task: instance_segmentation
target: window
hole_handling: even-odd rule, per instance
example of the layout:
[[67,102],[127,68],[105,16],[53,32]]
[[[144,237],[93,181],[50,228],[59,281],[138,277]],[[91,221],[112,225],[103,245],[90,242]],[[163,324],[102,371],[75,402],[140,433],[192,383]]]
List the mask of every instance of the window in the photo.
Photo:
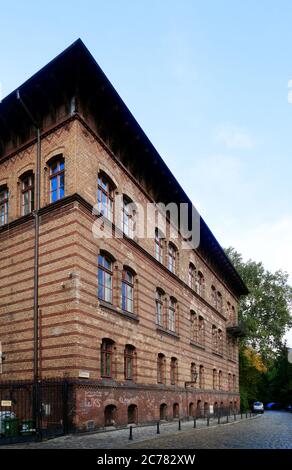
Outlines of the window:
[[203,365],[200,365],[199,370],[199,386],[200,388],[204,388],[204,369]]
[[4,187],[0,189],[0,226],[2,226],[8,223],[8,216],[9,200],[9,196],[8,189]]
[[228,373],[228,391],[232,391],[232,377],[231,373]]
[[222,296],[220,292],[217,292],[217,308],[219,312],[222,312],[223,307],[223,303]]
[[193,311],[190,312],[191,330],[191,340],[195,341],[193,342],[198,342],[198,321],[197,314]]
[[155,258],[161,263],[163,263],[163,238],[162,234],[157,227],[155,230]]
[[177,382],[177,375],[178,363],[176,358],[174,357],[171,358],[170,371],[170,379],[171,385],[175,385]]
[[101,214],[105,217],[111,221],[113,220],[113,186],[105,175],[101,174],[98,177],[98,209]]
[[222,379],[223,379],[222,375],[222,371],[220,369],[219,371],[219,375],[218,373],[219,381],[219,390],[222,390],[222,383],[223,385]]
[[165,383],[165,357],[164,355],[160,353],[157,358],[157,382],[160,383]]
[[201,343],[199,344],[204,345],[205,341],[205,325],[204,320],[202,316],[199,316],[198,327],[198,343]]
[[195,289],[195,278],[196,272],[195,267],[191,262],[189,265],[189,286],[191,289]]
[[217,371],[214,367],[213,372],[213,389],[216,390],[217,388]]
[[202,297],[204,296],[204,278],[203,274],[199,271],[196,278],[196,289],[198,294]]
[[124,352],[124,371],[125,379],[128,380],[134,380],[135,372],[135,365],[134,361],[135,357],[135,347],[131,345],[126,345]]
[[55,158],[49,166],[50,172],[49,179],[50,177],[50,202],[54,202],[59,200],[64,197],[65,193],[65,165],[63,156],[58,158]]
[[22,212],[21,210],[22,215],[26,215],[30,213],[34,210],[34,177],[32,173],[24,175],[21,179],[21,200]]
[[211,301],[212,305],[216,308],[217,303],[216,300],[216,290],[214,286],[212,284],[211,289]]
[[237,387],[236,380],[236,376],[237,375],[233,374],[233,391],[236,391]]
[[157,289],[156,292],[156,321],[157,325],[163,326],[163,294],[161,290]]
[[134,214],[135,216],[134,206],[133,202],[128,198],[124,196],[123,199],[123,231],[125,235],[131,238],[133,238],[134,230]]
[[105,377],[109,378],[112,377],[113,369],[112,364],[113,366],[113,347],[114,343],[112,340],[108,339],[104,339],[102,340],[101,351],[101,377]]
[[236,315],[234,306],[232,306],[231,311],[231,321],[232,325],[235,325],[236,323]]
[[177,251],[175,247],[172,243],[169,243],[168,248],[168,269],[173,273],[177,272],[176,271],[176,265]]
[[191,366],[191,382],[192,382],[196,383],[197,381],[197,376],[198,376],[196,368],[196,364],[194,363],[192,363]]
[[134,297],[134,276],[132,272],[126,269],[123,270],[122,281],[122,308],[123,310],[128,312],[133,313],[134,307],[134,301],[133,303]]
[[218,353],[221,355],[223,355],[223,333],[221,329],[218,329],[217,337],[218,341]]
[[218,334],[217,329],[215,325],[213,325],[212,328],[212,351],[216,353],[218,352]]
[[98,258],[98,298],[107,302],[112,303],[112,262],[110,258],[106,255],[100,254]]
[[176,314],[176,301],[175,299],[171,297],[169,301],[168,318],[168,329],[173,332],[175,332]]

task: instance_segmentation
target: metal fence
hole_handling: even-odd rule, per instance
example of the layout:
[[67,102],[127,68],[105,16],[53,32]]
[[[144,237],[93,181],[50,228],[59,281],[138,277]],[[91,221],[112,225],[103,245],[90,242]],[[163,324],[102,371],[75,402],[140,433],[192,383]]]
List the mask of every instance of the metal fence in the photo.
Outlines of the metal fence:
[[45,437],[52,437],[65,434],[69,431],[71,426],[68,406],[70,395],[70,385],[66,380],[50,380],[40,381],[36,383],[31,381],[7,382],[0,382],[0,444],[5,444],[33,440],[39,440]]

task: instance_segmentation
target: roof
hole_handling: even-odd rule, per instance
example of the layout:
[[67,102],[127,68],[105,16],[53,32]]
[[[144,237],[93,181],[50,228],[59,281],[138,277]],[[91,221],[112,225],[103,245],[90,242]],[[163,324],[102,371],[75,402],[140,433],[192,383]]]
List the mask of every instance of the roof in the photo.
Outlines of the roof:
[[[114,109],[113,113],[109,122],[115,121],[116,130],[123,128],[121,133],[123,137],[119,136],[120,140],[130,135],[135,137],[135,145],[139,145],[141,149],[147,151],[147,157],[139,157],[138,164],[147,167],[152,182],[153,177],[153,166],[158,164],[159,170],[163,178],[157,181],[157,185],[161,186],[164,196],[170,192],[173,202],[186,202],[192,206],[191,201],[164,161],[100,67],[81,39],[78,39],[60,54],[41,69],[18,88],[21,94],[37,119],[50,109],[53,102],[61,102],[77,93],[84,99],[86,93],[91,93],[92,98],[96,99],[97,90],[101,88],[106,91],[102,99],[106,101],[107,105],[106,109]],[[199,250],[211,262],[212,266],[225,281],[237,296],[248,294],[248,289],[204,220],[201,218],[201,238]],[[15,90],[3,99],[0,105],[0,160],[6,157],[4,144],[12,132],[21,133],[28,123],[28,118],[18,103]]]

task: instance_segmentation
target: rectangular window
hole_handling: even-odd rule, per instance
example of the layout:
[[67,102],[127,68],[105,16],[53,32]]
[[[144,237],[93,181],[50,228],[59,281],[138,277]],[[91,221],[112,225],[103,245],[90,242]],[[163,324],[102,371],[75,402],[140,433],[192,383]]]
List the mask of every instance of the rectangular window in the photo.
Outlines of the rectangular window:
[[162,293],[158,291],[156,291],[156,321],[158,325],[162,326],[163,324],[163,306]]
[[33,175],[28,175],[23,178],[21,182],[22,186],[22,215],[26,215],[30,213],[34,210],[34,180]]
[[8,223],[8,191],[7,189],[3,189],[1,190],[0,191],[0,226],[2,226]]
[[63,158],[53,162],[50,166],[50,202],[55,202],[63,198],[65,194],[65,164]]
[[175,332],[175,316],[176,304],[174,300],[170,300],[169,306],[168,323],[168,328],[170,331]]

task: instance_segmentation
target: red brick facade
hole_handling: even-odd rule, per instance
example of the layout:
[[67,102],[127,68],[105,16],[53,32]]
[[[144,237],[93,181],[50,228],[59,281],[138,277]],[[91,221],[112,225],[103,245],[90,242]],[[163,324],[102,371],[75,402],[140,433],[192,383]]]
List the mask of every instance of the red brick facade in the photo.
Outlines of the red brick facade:
[[[98,176],[102,171],[114,185],[113,199],[122,194],[143,205],[154,201],[153,192],[137,178],[135,171],[121,163],[118,153],[99,136],[97,127],[90,115],[86,115],[85,106],[83,112],[76,112],[71,116],[59,109],[56,125],[49,125],[49,118],[43,120],[41,175],[39,306],[39,378],[62,377],[74,378],[83,384],[75,390],[76,426],[81,429],[109,424],[125,425],[129,422],[146,422],[164,418],[193,415],[198,408],[206,411],[209,406],[239,406],[237,340],[226,333],[226,327],[237,324],[236,312],[240,293],[199,250],[181,250],[181,239],[173,240],[177,250],[176,273],[169,272],[167,261],[168,239],[163,240],[164,256],[161,262],[155,259],[155,238],[132,239],[125,236],[118,239],[94,238],[92,228],[97,219],[92,207],[97,203]],[[0,339],[3,355],[1,380],[31,379],[33,375],[34,227],[32,214],[21,216],[21,177],[28,171],[35,172],[36,142],[28,141],[23,145],[17,145],[4,152],[0,161],[0,188],[9,188],[8,223],[4,223],[0,229],[1,258],[0,263]],[[58,155],[63,155],[65,168],[65,196],[56,202],[50,202],[49,166],[51,159]],[[112,263],[112,294],[111,303],[98,299],[98,259],[100,252],[109,255]],[[133,276],[133,307],[131,313],[123,310],[122,295],[123,269],[129,269]],[[111,362],[110,372],[102,372],[101,347],[103,340],[110,340],[110,354],[103,359]],[[125,372],[125,349],[128,344],[132,346],[131,370],[130,379]],[[174,331],[170,331],[168,320],[171,299],[175,300]],[[157,325],[156,298],[157,288],[161,294],[161,325]],[[158,378],[158,357],[161,353],[162,380]],[[194,268],[194,284],[190,285],[190,262]],[[203,291],[197,284],[199,274],[205,279]]]

